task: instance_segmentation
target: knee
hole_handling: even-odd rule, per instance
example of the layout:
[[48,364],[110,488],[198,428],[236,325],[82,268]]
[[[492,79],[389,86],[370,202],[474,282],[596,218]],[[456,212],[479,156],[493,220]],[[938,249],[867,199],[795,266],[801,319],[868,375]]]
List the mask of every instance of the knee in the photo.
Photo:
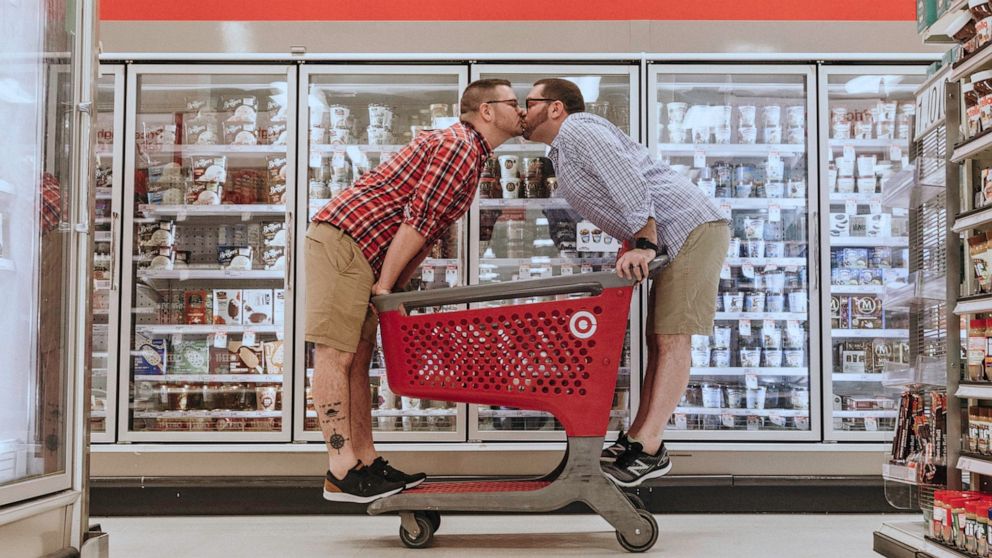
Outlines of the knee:
[[315,347],[315,360],[318,365],[316,368],[330,367],[336,369],[347,369],[351,364],[354,358],[354,353],[343,351],[327,345],[317,344]]

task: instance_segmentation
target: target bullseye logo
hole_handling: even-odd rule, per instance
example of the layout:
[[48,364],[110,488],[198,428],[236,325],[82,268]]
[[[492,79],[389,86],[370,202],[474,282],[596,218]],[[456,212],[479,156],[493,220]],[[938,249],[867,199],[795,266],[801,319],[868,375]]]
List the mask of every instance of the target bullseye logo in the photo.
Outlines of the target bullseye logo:
[[597,322],[595,317],[592,313],[585,311],[581,311],[574,314],[571,318],[569,324],[570,332],[576,337],[580,339],[587,339],[595,334],[597,326]]

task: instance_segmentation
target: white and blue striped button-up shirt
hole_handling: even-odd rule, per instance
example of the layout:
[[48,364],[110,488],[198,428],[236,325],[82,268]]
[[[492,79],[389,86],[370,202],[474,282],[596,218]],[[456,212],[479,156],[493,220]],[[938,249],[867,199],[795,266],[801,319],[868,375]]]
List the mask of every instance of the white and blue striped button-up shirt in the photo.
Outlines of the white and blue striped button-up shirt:
[[666,246],[669,257],[675,258],[691,231],[703,223],[727,220],[710,198],[687,178],[662,163],[651,158],[647,148],[636,142],[604,118],[588,113],[577,113],[567,116],[551,146],[549,156],[555,166],[558,183],[558,193],[580,214],[612,237],[622,241],[633,239],[652,216],[657,222],[658,246]]

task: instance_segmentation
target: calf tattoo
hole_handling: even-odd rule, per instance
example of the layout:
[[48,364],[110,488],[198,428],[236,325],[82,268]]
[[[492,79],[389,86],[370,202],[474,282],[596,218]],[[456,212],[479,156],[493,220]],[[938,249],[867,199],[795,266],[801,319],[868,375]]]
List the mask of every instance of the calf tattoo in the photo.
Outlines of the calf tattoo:
[[321,424],[327,424],[333,422],[339,422],[347,418],[343,413],[341,409],[342,403],[340,401],[329,404],[324,404],[319,406],[319,413]]
[[342,435],[338,433],[336,429],[335,429],[330,437],[328,442],[332,449],[337,450],[338,454],[341,455],[341,449],[343,449],[348,439]]

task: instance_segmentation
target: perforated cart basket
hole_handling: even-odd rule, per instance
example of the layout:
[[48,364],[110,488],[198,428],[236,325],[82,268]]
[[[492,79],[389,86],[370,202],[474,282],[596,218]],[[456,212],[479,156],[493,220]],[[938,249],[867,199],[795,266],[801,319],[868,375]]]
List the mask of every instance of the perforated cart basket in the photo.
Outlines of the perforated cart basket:
[[[613,398],[633,285],[610,272],[492,285],[460,287],[429,293],[404,293],[375,299],[380,311],[384,357],[390,388],[396,393],[410,397],[512,407],[550,412],[562,423],[568,436],[602,436],[606,431]],[[509,306],[476,308],[432,314],[407,315],[413,308],[535,296],[556,296],[555,301]],[[575,293],[587,293],[588,297],[572,298]]]

